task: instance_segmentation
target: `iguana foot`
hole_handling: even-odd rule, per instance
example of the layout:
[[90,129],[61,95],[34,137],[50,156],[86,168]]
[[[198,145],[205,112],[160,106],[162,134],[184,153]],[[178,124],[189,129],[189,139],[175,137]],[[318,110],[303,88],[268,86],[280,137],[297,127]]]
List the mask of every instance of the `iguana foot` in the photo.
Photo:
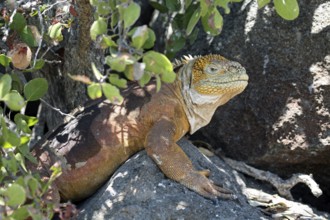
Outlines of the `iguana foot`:
[[229,199],[234,199],[235,197],[231,191],[227,189],[221,187],[217,185],[211,180],[206,177],[211,173],[207,170],[202,170],[204,171],[193,171],[188,174],[186,177],[179,182],[184,185],[188,188],[194,191],[207,198],[214,199],[218,198]]

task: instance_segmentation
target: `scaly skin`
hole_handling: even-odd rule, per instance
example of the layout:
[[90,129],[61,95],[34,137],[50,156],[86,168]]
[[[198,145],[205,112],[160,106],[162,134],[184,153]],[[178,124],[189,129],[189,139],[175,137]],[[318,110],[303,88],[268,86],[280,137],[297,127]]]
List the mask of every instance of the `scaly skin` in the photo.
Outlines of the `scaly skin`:
[[53,198],[58,191],[62,200],[79,201],[93,194],[111,175],[117,168],[133,154],[145,148],[148,155],[152,158],[167,177],[180,183],[203,196],[210,198],[220,197],[229,199],[231,195],[228,190],[222,189],[207,178],[209,171],[196,171],[190,160],[176,143],[180,138],[188,132],[192,133],[209,122],[216,108],[244,90],[247,85],[248,78],[243,67],[236,62],[230,61],[218,55],[209,55],[195,58],[190,57],[178,62],[175,66],[178,76],[174,83],[163,85],[160,91],[156,93],[154,84],[150,84],[143,88],[132,86],[123,91],[124,101],[121,105],[109,104],[108,100],[101,101],[87,108],[74,119],[66,124],[60,126],[43,141],[34,147],[34,153],[39,159],[38,170],[45,176],[49,176],[49,169],[55,162],[62,167],[62,175],[55,180]]

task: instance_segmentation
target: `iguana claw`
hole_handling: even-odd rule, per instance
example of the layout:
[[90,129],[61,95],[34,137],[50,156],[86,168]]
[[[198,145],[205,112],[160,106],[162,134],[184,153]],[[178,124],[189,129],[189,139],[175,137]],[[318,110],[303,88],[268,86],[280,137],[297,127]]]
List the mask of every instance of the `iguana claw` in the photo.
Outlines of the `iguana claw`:
[[[213,181],[206,177],[205,172],[206,171],[193,171],[182,180],[179,182],[184,185],[188,188],[194,191],[207,198],[212,199],[220,198],[225,199],[232,199],[234,198],[233,193],[229,190],[221,187],[215,184],[214,183]],[[207,176],[209,173],[208,171]]]

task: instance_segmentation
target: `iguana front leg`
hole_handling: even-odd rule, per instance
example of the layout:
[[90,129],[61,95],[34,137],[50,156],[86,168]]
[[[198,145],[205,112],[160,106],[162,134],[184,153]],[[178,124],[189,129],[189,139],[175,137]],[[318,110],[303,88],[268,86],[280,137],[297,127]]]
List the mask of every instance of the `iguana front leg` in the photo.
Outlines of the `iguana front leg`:
[[213,199],[219,197],[227,199],[232,198],[231,192],[216,185],[209,179],[207,178],[209,171],[199,171],[195,170],[190,160],[180,147],[176,143],[176,125],[169,119],[164,117],[155,123],[145,139],[145,147],[148,154],[157,164],[159,167],[167,177],[176,181],[205,197]]

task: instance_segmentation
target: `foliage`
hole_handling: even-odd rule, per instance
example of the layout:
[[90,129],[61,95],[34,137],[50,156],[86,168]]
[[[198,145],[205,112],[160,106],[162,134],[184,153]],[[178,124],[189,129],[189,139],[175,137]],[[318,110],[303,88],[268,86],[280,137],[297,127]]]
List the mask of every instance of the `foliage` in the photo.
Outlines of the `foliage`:
[[[293,20],[297,18],[299,14],[299,6],[297,0],[275,0],[273,1],[277,14],[279,15],[284,19],[289,20]],[[271,0],[257,0],[259,8],[259,9],[262,8],[269,3],[270,3]]]
[[164,23],[169,23],[168,29],[168,36],[165,41],[166,51],[165,49],[166,55],[171,57],[185,46],[187,42],[193,43],[197,36],[198,32],[198,28],[195,28],[199,21],[201,20],[202,26],[205,32],[211,36],[215,36],[221,33],[223,25],[223,19],[222,14],[226,14],[230,13],[230,4],[234,2],[241,2],[241,0],[218,0],[212,1],[206,0],[194,1],[188,0],[184,1],[168,0],[161,1],[151,0],[149,4],[167,16],[163,16],[168,20]]
[[[30,216],[34,219],[52,218],[53,212],[53,203],[45,203],[42,197],[47,191],[50,183],[60,173],[60,169],[55,169],[49,181],[44,182],[27,168],[25,160],[30,160],[30,163],[36,163],[36,159],[31,154],[29,150],[28,143],[31,137],[32,132],[31,127],[37,123],[37,118],[18,113],[14,113],[14,120],[12,121],[6,116],[6,112],[11,111],[13,112],[22,110],[26,105],[27,102],[36,100],[43,96],[47,91],[48,85],[46,80],[42,78],[35,78],[24,85],[15,77],[14,71],[11,74],[5,74],[0,77],[0,101],[5,103],[4,108],[0,108],[0,153],[1,157],[0,164],[0,207],[1,213],[0,217],[4,219],[24,219]],[[11,59],[2,54],[1,59],[9,61]],[[1,62],[1,64],[8,66],[8,62]],[[21,92],[18,88],[24,88]]]
[[[22,83],[25,73],[38,71],[43,68],[46,62],[43,55],[38,54],[44,45],[48,48],[59,45],[64,39],[63,31],[71,27],[72,19],[78,15],[73,6],[75,1],[59,1],[69,5],[67,12],[60,11],[50,16],[47,12],[52,10],[57,3],[51,4],[44,1],[39,2],[28,10],[18,10],[17,1],[8,1],[8,8],[1,9],[0,26],[3,31],[0,35],[8,47],[7,55],[0,53],[0,68],[5,71],[0,76],[0,219],[50,219],[56,209],[53,203],[43,199],[51,183],[61,173],[60,169],[53,167],[53,173],[49,180],[42,180],[27,167],[27,163],[36,163],[36,159],[31,154],[28,146],[32,135],[32,127],[37,124],[38,119],[24,114],[27,102],[38,100],[47,92],[48,84],[44,78],[36,78],[28,82]],[[73,79],[87,84],[87,92],[91,99],[95,99],[104,96],[113,102],[118,103],[123,101],[119,88],[127,88],[127,80],[137,81],[141,86],[145,85],[154,77],[159,91],[162,83],[172,83],[176,78],[170,59],[188,43],[193,43],[199,31],[197,23],[200,23],[205,32],[211,36],[215,36],[221,33],[224,20],[222,15],[230,13],[230,4],[242,0],[201,0],[197,1],[187,0],[182,1],[172,0],[150,0],[149,2],[163,17],[166,30],[164,37],[165,49],[163,53],[153,50],[156,40],[160,38],[148,25],[135,25],[141,16],[141,6],[132,0],[90,0],[90,4],[95,8],[94,21],[90,28],[90,38],[109,54],[105,58],[104,63],[109,67],[107,71],[101,73],[93,63],[91,65],[95,81],[86,76],[81,75],[69,76]],[[299,14],[299,8],[297,0],[273,0],[276,12],[283,18],[287,20],[294,20]],[[41,27],[29,25],[30,17],[38,17]],[[257,0],[260,9],[272,1],[270,0]]]
[[[158,90],[163,82],[172,82],[176,79],[172,66],[167,57],[171,58],[184,47],[187,42],[193,43],[197,36],[198,32],[197,24],[200,21],[205,32],[211,36],[215,36],[221,33],[223,25],[223,20],[222,13],[226,14],[230,13],[230,4],[236,2],[241,2],[241,0],[217,0],[213,1],[205,0],[194,1],[188,0],[183,1],[171,0],[150,0],[149,3],[157,10],[164,15],[165,21],[164,23],[168,24],[165,40],[165,55],[151,50],[153,48],[156,38],[154,31],[149,27],[145,25],[139,26],[134,25],[141,15],[141,9],[139,4],[131,0],[90,0],[90,4],[95,7],[95,20],[90,29],[90,37],[95,41],[104,49],[108,49],[110,53],[105,59],[105,62],[110,68],[105,75],[101,75],[93,66],[93,72],[98,82],[93,82],[88,78],[88,94],[93,99],[101,97],[103,94],[111,100],[120,102],[122,99],[118,90],[113,86],[118,86],[117,80],[120,80],[123,88],[126,84],[126,80],[137,80],[142,87],[154,77],[156,80]],[[299,7],[296,0],[274,0],[275,9],[278,14],[285,19],[292,20],[298,16],[299,12]],[[259,9],[263,7],[271,1],[269,0],[258,0]],[[106,87],[114,92],[113,93],[104,92]],[[125,78],[120,77],[119,72],[124,72]],[[109,83],[104,84],[107,79]],[[154,64],[154,68],[149,67]],[[109,80],[110,77],[115,80]],[[75,77],[79,80],[80,77]]]
[[[105,59],[105,63],[110,67],[106,74],[101,74],[93,64],[92,69],[97,82],[92,82],[89,78],[87,82],[83,79],[82,81],[89,84],[87,91],[89,96],[93,99],[98,98],[104,95],[110,100],[114,102],[121,102],[122,98],[119,92],[118,88],[125,88],[127,84],[127,80],[135,80],[142,86],[148,83],[152,77],[156,77],[159,89],[162,81],[169,83],[175,81],[175,75],[172,64],[166,56],[158,52],[151,50],[153,48],[156,38],[154,31],[146,25],[138,26],[134,26],[141,14],[141,9],[140,5],[132,1],[121,1],[105,0],[101,1],[95,0],[90,0],[91,5],[95,7],[95,20],[92,25],[90,31],[91,38],[97,42],[104,49],[108,49],[110,53]],[[125,77],[119,74],[121,71]],[[73,78],[79,80],[77,76]]]
[[[50,219],[53,215],[55,207],[53,203],[44,199],[50,185],[61,172],[59,168],[53,167],[52,174],[48,180],[42,180],[40,176],[30,170],[28,164],[37,164],[36,158],[32,156],[29,147],[29,142],[32,136],[32,127],[38,122],[37,118],[23,114],[27,103],[41,98],[48,91],[48,82],[43,78],[36,78],[24,83],[25,79],[21,72],[32,72],[41,69],[45,62],[42,58],[31,61],[31,54],[26,53],[33,47],[37,46],[37,40],[34,27],[28,26],[25,16],[21,13],[17,12],[12,14],[12,21],[5,15],[0,22],[9,28],[10,34],[16,38],[12,43],[10,38],[7,42],[12,49],[8,53],[10,57],[4,54],[0,54],[0,68],[5,71],[0,75],[0,182],[0,219],[26,219],[30,217],[33,219]],[[12,70],[11,64],[17,68]],[[27,69],[30,64],[31,68]]]

